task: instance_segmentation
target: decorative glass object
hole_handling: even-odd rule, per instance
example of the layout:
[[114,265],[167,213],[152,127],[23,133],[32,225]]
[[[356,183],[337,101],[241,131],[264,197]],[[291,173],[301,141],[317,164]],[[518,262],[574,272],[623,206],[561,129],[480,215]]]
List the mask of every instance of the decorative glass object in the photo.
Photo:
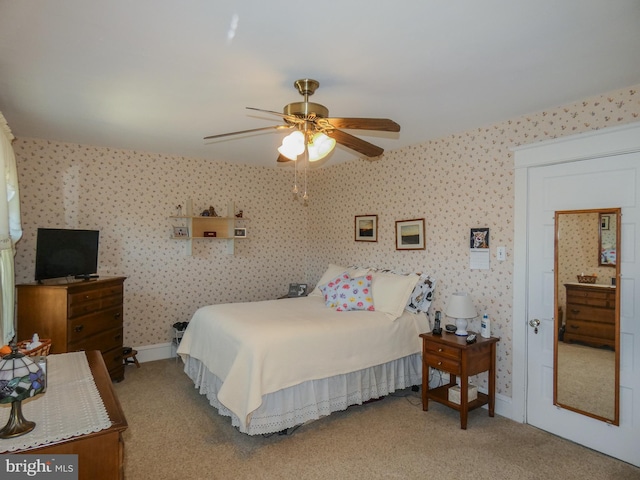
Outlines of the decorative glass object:
[[27,421],[22,414],[21,402],[43,392],[45,388],[45,372],[28,357],[19,352],[17,346],[13,346],[12,352],[0,359],[0,404],[12,403],[12,407],[8,422],[0,432],[0,438],[13,438],[27,433],[35,429],[35,422]]

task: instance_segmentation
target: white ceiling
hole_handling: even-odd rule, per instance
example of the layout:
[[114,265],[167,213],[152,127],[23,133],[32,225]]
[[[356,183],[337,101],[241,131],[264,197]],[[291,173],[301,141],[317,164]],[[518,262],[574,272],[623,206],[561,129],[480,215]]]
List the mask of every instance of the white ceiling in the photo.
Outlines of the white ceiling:
[[[203,136],[280,124],[279,117],[246,110],[247,106],[279,111],[288,103],[302,101],[292,83],[299,78],[316,78],[321,86],[309,100],[327,106],[331,116],[388,117],[402,125],[399,135],[354,130],[348,132],[390,150],[578,100],[592,95],[640,83],[640,0],[407,0],[403,1],[337,0],[306,2],[251,0],[0,0],[0,109],[17,137],[28,137],[251,164],[274,166],[283,133],[276,130],[206,143]],[[340,147],[332,154],[331,163],[357,158],[353,151]]]

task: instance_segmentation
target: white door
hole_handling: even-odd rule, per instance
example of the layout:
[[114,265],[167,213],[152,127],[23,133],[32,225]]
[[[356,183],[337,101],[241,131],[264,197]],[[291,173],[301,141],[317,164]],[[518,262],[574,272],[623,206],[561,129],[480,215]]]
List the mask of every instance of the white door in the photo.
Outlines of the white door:
[[[526,333],[527,350],[526,421],[532,425],[630,463],[640,466],[640,311],[640,268],[640,251],[637,237],[640,233],[640,153],[636,152],[586,160],[528,168],[527,229],[527,266]],[[621,299],[621,356],[620,425],[615,426],[553,405],[554,300],[554,211],[561,210],[596,209],[622,207],[621,253],[621,278],[619,284]],[[534,319],[541,320],[537,330],[528,323]]]

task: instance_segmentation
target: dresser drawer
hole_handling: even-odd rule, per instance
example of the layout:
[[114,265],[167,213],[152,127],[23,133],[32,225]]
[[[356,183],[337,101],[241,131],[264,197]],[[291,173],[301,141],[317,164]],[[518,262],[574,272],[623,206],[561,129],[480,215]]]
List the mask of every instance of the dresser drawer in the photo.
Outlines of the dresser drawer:
[[105,364],[112,380],[115,381],[120,381],[124,379],[124,361],[122,353],[122,346],[118,346],[120,347],[107,351],[103,351],[102,354]]
[[86,338],[101,332],[122,326],[122,306],[118,306],[109,309],[86,315],[69,320],[68,336],[67,340],[69,344],[75,343],[83,340]]
[[571,303],[567,303],[567,320],[594,321],[613,325],[615,322],[615,309],[600,308],[581,304]]
[[593,322],[572,320],[567,322],[566,326],[565,335],[577,335],[583,337],[594,337],[605,340],[615,340],[615,329],[613,324],[609,325],[603,323]]
[[567,302],[606,308],[613,308],[615,305],[615,295],[607,291],[587,291],[583,290],[569,289],[567,293]]
[[122,327],[121,327],[105,331],[82,339],[76,342],[70,342],[68,347],[69,351],[87,351],[94,350],[107,351],[118,347],[122,347],[123,337],[123,331]]

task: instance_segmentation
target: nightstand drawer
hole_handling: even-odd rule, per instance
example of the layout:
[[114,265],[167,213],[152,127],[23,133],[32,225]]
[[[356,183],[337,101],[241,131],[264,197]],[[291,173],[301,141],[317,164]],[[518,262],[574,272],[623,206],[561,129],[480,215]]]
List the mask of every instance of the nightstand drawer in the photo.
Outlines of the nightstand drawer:
[[429,352],[425,352],[425,356],[424,360],[427,365],[436,369],[445,371],[451,374],[456,375],[460,375],[461,371],[461,363],[459,360],[450,358],[442,355],[436,354]]
[[458,360],[461,358],[461,350],[458,348],[434,342],[426,342],[425,349],[426,353],[430,353],[442,357],[447,357],[451,359]]

